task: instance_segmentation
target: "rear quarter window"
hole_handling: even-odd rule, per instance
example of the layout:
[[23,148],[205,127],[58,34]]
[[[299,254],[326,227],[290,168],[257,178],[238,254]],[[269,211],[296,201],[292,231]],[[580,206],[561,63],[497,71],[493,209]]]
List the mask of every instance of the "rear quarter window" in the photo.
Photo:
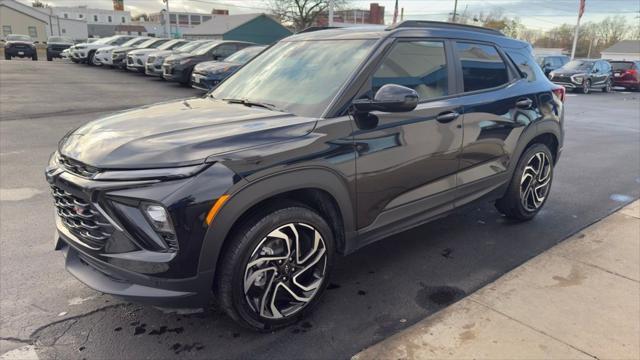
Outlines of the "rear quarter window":
[[464,87],[464,92],[470,92],[493,88],[501,86],[509,82],[509,73],[506,65],[496,48],[490,45],[462,42],[456,43],[456,50],[462,67],[462,71]]
[[546,77],[536,62],[531,49],[511,49],[507,48],[505,50],[508,56],[514,63],[521,74],[527,81],[531,82],[535,82],[540,78]]

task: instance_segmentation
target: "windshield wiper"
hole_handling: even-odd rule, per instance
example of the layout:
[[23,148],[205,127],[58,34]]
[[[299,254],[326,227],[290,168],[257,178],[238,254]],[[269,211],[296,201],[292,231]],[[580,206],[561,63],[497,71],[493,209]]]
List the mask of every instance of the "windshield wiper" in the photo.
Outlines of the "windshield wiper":
[[257,107],[261,107],[269,110],[281,112],[287,112],[281,109],[272,104],[254,101],[251,101],[247,99],[240,99],[226,98],[222,100],[225,101],[231,104],[241,104],[250,107],[256,106]]

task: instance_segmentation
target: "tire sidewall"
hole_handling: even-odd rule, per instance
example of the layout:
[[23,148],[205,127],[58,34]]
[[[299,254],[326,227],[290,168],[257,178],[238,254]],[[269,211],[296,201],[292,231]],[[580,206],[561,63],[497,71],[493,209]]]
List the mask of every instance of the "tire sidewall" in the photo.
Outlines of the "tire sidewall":
[[[249,226],[249,231],[243,236],[236,239],[241,247],[240,257],[233,262],[232,289],[232,300],[234,308],[242,321],[252,328],[262,330],[269,330],[285,326],[293,323],[312,310],[322,296],[328,283],[335,253],[333,233],[322,217],[310,209],[303,206],[293,206],[277,210],[265,216],[252,226]],[[327,263],[323,283],[313,299],[306,307],[287,318],[278,320],[262,318],[254,312],[246,301],[243,288],[245,268],[255,248],[271,231],[288,223],[303,223],[313,226],[323,237],[327,251]]]
[[583,94],[588,94],[590,91],[591,81],[587,79],[587,80],[584,81],[583,85],[582,90],[581,90]]

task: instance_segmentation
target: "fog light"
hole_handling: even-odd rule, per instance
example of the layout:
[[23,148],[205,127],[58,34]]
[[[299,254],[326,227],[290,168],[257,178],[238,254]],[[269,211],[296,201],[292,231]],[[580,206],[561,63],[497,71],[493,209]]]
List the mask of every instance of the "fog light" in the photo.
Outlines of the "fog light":
[[169,215],[165,208],[159,205],[152,204],[144,205],[143,209],[155,230],[159,232],[174,234],[174,229]]

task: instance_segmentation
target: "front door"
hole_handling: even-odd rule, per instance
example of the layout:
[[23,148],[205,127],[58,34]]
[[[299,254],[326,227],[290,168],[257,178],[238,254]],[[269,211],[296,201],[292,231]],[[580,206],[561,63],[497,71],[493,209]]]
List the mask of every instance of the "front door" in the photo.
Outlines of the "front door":
[[369,83],[371,87],[370,97],[384,84],[397,84],[417,90],[421,100],[414,111],[402,113],[387,113],[373,110],[367,119],[354,119],[355,125],[354,139],[357,153],[356,165],[357,169],[358,227],[365,233],[390,225],[413,220],[429,211],[449,204],[451,200],[442,195],[455,188],[459,156],[462,143],[462,117],[456,115],[461,112],[460,105],[447,98],[455,89],[454,71],[451,67],[449,41],[439,40],[416,39],[412,40],[398,40],[386,54],[378,69],[374,72]]

